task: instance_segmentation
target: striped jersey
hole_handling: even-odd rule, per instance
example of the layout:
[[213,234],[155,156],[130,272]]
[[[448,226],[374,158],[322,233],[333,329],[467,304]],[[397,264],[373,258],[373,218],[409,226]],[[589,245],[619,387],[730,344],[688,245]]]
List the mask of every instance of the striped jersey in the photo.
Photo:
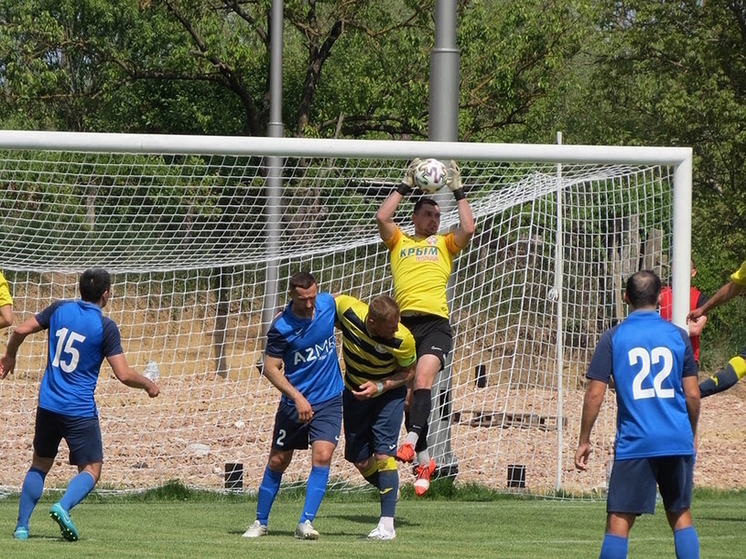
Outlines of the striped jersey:
[[368,311],[368,305],[351,296],[339,295],[336,299],[337,324],[343,334],[342,353],[345,366],[344,382],[346,387],[352,390],[358,390],[361,384],[367,381],[377,382],[392,375],[402,368],[410,367],[416,360],[415,343],[414,338],[408,329],[400,323],[393,339],[385,339],[371,336],[367,331],[366,322]]

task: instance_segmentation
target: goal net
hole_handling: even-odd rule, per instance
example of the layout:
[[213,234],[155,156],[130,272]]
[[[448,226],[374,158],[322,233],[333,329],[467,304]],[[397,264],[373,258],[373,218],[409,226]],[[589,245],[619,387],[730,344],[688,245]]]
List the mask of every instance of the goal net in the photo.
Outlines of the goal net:
[[[689,221],[676,222],[675,198],[690,195],[690,150],[491,145],[437,143],[184,137],[2,132],[0,136],[0,228],[4,245],[3,271],[11,286],[17,325],[58,298],[76,298],[78,273],[89,267],[106,267],[113,275],[113,296],[104,312],[119,325],[127,360],[136,370],[157,376],[162,395],[155,399],[120,384],[104,362],[96,393],[104,442],[105,463],[100,487],[121,490],[145,489],[175,479],[197,488],[257,490],[266,461],[279,394],[259,372],[267,319],[286,303],[287,278],[299,269],[313,272],[322,291],[347,293],[364,300],[392,290],[388,255],[376,232],[375,211],[402,178],[408,160],[416,156],[458,160],[478,229],[472,241],[456,258],[449,295],[455,337],[453,355],[433,390],[430,441],[440,473],[503,491],[526,491],[539,495],[594,496],[605,487],[605,468],[612,449],[615,408],[609,391],[594,432],[595,451],[587,474],[573,470],[586,368],[599,335],[626,315],[621,296],[624,278],[640,268],[653,268],[669,279],[671,267],[685,274],[679,285],[688,287]],[[3,469],[0,484],[5,490],[19,490],[30,460],[37,391],[46,360],[46,334],[29,336],[18,354],[15,374],[0,383]],[[362,476],[343,459],[343,442],[331,467],[332,486],[364,488]],[[64,443],[46,487],[64,486],[71,475]],[[310,467],[308,452],[298,452],[283,481],[302,484]],[[449,191],[438,193],[444,230],[457,225],[459,216]],[[395,218],[404,231],[410,231],[413,195],[400,205]],[[411,468],[400,466],[401,483],[413,482]],[[682,250],[674,250],[674,239],[684,236]],[[675,312],[685,313],[677,295]],[[0,333],[2,351],[9,334]]]

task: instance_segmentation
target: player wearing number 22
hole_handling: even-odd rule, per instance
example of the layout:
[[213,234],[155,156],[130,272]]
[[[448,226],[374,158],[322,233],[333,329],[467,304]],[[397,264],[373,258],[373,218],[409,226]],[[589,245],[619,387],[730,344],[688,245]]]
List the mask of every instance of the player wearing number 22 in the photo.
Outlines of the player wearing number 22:
[[262,373],[282,394],[275,420],[269,457],[258,492],[256,519],[242,535],[247,538],[257,538],[267,534],[268,519],[273,502],[279,490],[283,474],[291,462],[295,450],[304,450],[311,446],[311,470],[307,480],[304,506],[295,533],[295,538],[316,540],[320,534],[311,526],[325,494],[332,457],[340,436],[342,420],[342,398],[343,382],[336,351],[334,325],[337,316],[334,297],[328,293],[318,293],[316,280],[309,272],[298,272],[289,279],[290,304],[274,320],[268,332]]
[[69,450],[69,463],[77,466],[78,474],[73,477],[61,499],[50,508],[49,514],[58,524],[64,539],[75,542],[79,535],[68,513],[87,496],[100,478],[103,459],[103,449],[98,415],[94,394],[102,362],[105,357],[118,380],[129,387],[144,389],[151,398],[159,396],[158,386],[129,367],[123,353],[119,329],[112,320],[101,314],[111,295],[111,282],[109,273],[101,268],[85,270],[79,278],[80,301],[59,300],[19,325],[10,337],[5,353],[0,360],[0,378],[4,378],[14,370],[17,351],[27,335],[48,329],[48,361],[41,381],[36,416],[32,463],[23,481],[17,522],[14,537],[20,540],[28,539],[29,518],[42,494],[45,477],[53,465],[62,437],[66,440]]
[[656,310],[660,300],[661,282],[654,272],[644,270],[634,274],[627,280],[625,297],[631,312],[624,321],[601,335],[587,373],[589,383],[584,399],[578,448],[575,455],[575,467],[585,471],[591,451],[590,434],[602,404],[609,379],[613,376],[616,390],[617,418],[615,457],[608,488],[606,533],[601,548],[600,559],[627,558],[628,536],[636,517],[643,513],[654,514],[656,499],[656,484],[660,492],[668,521],[673,531],[676,557],[680,559],[699,558],[699,544],[690,513],[695,452],[694,444],[700,406],[697,368],[687,332],[661,318]]

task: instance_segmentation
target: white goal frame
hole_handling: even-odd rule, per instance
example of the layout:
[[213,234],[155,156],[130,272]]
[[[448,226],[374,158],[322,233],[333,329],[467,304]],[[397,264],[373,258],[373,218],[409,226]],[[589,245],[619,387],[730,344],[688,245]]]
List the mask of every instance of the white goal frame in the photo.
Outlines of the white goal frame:
[[[640,147],[569,145],[482,144],[451,142],[274,138],[221,137],[24,131],[0,131],[0,150],[145,154],[222,155],[264,157],[269,164],[267,180],[270,196],[267,207],[268,231],[272,236],[272,224],[277,215],[272,213],[281,205],[280,197],[282,182],[282,166],[287,157],[325,159],[336,158],[401,160],[402,171],[409,159],[432,157],[442,160],[531,163],[556,164],[558,185],[564,165],[575,164],[620,165],[659,165],[673,168],[673,187],[671,273],[673,288],[673,321],[684,328],[689,304],[692,190],[692,149],[682,147]],[[558,452],[554,489],[560,491],[564,486],[561,449],[566,445],[565,437],[574,437],[576,433],[566,433],[561,419],[566,413],[562,408],[562,383],[563,369],[561,335],[558,336],[556,367],[559,407],[557,424]],[[283,280],[273,266],[277,239],[268,238],[268,280],[275,285],[266,285],[263,321],[264,328],[281,299]],[[553,293],[558,319],[557,333],[562,333],[563,273],[556,274]],[[557,233],[557,269],[561,270],[562,241],[561,218],[562,206],[558,203],[560,229]],[[25,268],[10,253],[2,265],[14,271]],[[445,445],[435,452],[446,456],[450,451],[448,440],[434,443]],[[451,202],[445,198],[439,198],[444,206]],[[81,272],[74,268],[66,272]]]

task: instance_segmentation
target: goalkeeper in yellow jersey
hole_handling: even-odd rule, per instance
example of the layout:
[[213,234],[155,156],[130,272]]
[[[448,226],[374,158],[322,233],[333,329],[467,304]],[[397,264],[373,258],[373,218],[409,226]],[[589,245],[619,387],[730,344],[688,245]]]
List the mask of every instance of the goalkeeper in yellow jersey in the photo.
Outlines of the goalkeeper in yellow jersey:
[[395,458],[404,462],[413,462],[417,458],[415,493],[420,497],[428,490],[435,465],[427,449],[428,424],[431,407],[431,390],[436,376],[443,367],[453,344],[453,333],[450,325],[446,291],[454,256],[468,245],[475,230],[474,219],[463,189],[459,169],[454,160],[450,162],[447,183],[456,200],[459,218],[459,226],[446,234],[439,233],[441,215],[439,206],[434,199],[423,197],[416,202],[412,218],[415,233],[410,236],[403,233],[392,219],[399,204],[415,187],[414,173],[419,160],[415,159],[407,169],[402,184],[386,198],[375,216],[380,236],[389,251],[395,299],[401,310],[401,321],[412,333],[416,342],[417,360],[413,385],[408,395],[408,408],[405,415],[406,437]]
[[[701,397],[706,397],[727,390],[736,384],[746,373],[746,348],[737,355],[731,359],[726,366],[710,377],[699,384]],[[746,261],[744,261],[738,270],[731,275],[730,281],[721,287],[716,294],[700,307],[693,310],[687,315],[687,321],[698,320],[701,316],[706,316],[709,311],[730,300],[741,293],[746,287]]]

